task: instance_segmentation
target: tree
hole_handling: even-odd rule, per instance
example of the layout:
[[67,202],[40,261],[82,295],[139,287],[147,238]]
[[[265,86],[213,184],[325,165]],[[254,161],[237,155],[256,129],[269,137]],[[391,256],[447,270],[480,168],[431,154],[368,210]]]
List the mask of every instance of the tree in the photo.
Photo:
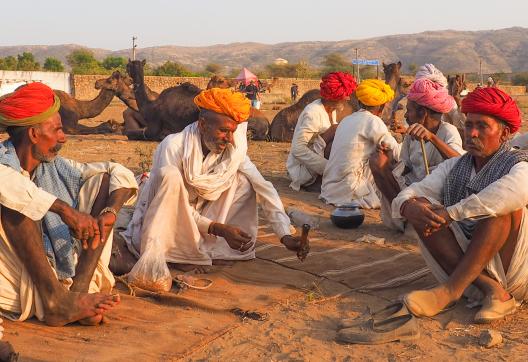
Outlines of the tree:
[[89,50],[85,49],[78,49],[71,52],[67,57],[67,61],[71,68],[73,73],[78,74],[100,74],[105,72],[95,58],[93,53]]
[[345,58],[343,54],[339,53],[331,53],[326,55],[322,63],[323,67],[323,73],[335,72],[337,71],[348,72],[353,74],[354,70],[353,66],[350,61]]
[[40,65],[35,59],[33,54],[29,52],[24,52],[21,54],[17,55],[17,67],[16,65],[17,70],[28,71],[40,70]]
[[512,83],[513,85],[524,86],[528,86],[528,72],[522,72],[515,74],[512,78]]
[[13,56],[8,56],[4,58],[0,58],[0,69],[5,70],[16,70],[17,68],[17,58],[16,58]]
[[47,59],[46,57],[43,67],[43,69],[47,71],[58,72],[63,72],[64,70],[64,66],[61,61],[53,57],[48,57]]
[[123,70],[123,72],[126,68],[127,61],[124,57],[108,56],[104,58],[101,64],[104,69],[113,71],[114,70]]
[[176,76],[178,77],[193,76],[193,73],[180,63],[176,62],[166,61],[164,64],[154,69],[154,75],[159,76]]
[[222,65],[214,63],[210,63],[206,65],[205,70],[207,72],[214,74],[221,74],[224,67]]

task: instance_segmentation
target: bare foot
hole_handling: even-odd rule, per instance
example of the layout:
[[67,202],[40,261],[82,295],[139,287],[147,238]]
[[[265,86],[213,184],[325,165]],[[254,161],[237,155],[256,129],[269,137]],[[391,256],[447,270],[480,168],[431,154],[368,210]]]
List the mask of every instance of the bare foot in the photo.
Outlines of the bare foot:
[[117,305],[120,301],[119,295],[110,295],[99,293],[87,294],[89,293],[67,292],[64,295],[53,301],[47,300],[48,304],[45,308],[45,323],[51,326],[62,326],[76,321],[85,320],[96,320],[98,316],[102,315]]
[[210,271],[210,266],[206,265],[185,264],[181,263],[171,263],[172,266],[179,270],[187,273],[190,272],[194,272],[194,274],[206,274]]

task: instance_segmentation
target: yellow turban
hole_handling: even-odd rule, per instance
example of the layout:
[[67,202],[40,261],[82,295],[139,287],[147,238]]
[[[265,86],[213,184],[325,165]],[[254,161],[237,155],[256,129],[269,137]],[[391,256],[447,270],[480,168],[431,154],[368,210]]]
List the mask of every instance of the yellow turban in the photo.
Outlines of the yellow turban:
[[250,101],[242,93],[233,91],[229,89],[213,88],[208,90],[203,91],[194,98],[194,102],[199,108],[213,111],[217,113],[223,114],[228,116],[238,123],[242,123],[248,119],[250,114]]
[[363,104],[367,106],[377,106],[382,105],[391,101],[394,97],[394,92],[390,86],[383,81],[375,79],[366,79],[360,83],[356,90],[356,96],[359,101]]

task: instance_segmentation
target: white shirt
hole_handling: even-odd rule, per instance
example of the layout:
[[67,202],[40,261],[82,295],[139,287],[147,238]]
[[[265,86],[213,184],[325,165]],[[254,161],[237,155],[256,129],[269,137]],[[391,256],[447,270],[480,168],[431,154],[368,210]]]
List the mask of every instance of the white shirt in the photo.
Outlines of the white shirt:
[[[426,175],[425,166],[423,160],[421,145],[420,141],[416,140],[409,136],[405,136],[404,140],[401,147],[400,159],[411,172],[404,175],[407,186],[412,183],[421,181]],[[436,133],[437,137],[461,155],[465,153],[462,146],[462,140],[456,127],[448,123],[442,121]],[[436,147],[430,142],[425,142],[425,148],[430,172],[436,168],[444,159]]]
[[[519,162],[511,168],[510,172],[498,180],[489,185],[479,193],[473,194],[451,206],[447,207],[447,212],[454,221],[461,221],[467,219],[476,219],[506,215],[528,205],[528,187],[526,181],[528,177],[528,162]],[[447,160],[442,163],[429,175],[421,181],[411,185],[399,193],[392,203],[392,217],[397,218],[402,218],[400,211],[403,203],[407,200],[414,197],[425,197],[430,201],[437,204],[443,204],[443,189],[448,175],[460,157],[456,157]]]
[[[368,164],[368,160],[371,155],[382,142],[392,150],[394,159],[399,160],[400,146],[391,134],[383,121],[378,117],[366,110],[360,110],[344,118],[337,128],[330,156],[324,172],[320,197],[328,203],[339,204],[362,198],[375,191],[374,185]],[[369,207],[379,207],[379,200],[376,195],[374,204]]]
[[311,183],[317,176],[323,174],[327,161],[324,157],[324,150],[327,145],[320,135],[325,132],[334,124],[336,124],[336,111],[332,112],[332,120],[328,115],[320,98],[306,106],[300,115],[294,131],[291,145],[291,149],[287,161],[287,167],[288,173],[292,181],[290,187],[298,191],[302,185]]

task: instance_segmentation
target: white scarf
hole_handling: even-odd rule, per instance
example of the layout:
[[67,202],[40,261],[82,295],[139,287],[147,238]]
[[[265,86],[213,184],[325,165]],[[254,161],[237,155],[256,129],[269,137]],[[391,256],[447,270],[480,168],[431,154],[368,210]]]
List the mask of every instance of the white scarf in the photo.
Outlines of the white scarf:
[[[201,142],[201,136],[198,127],[198,122],[194,122],[182,131],[184,136],[183,167],[183,173],[187,184],[193,187],[196,193],[202,198],[210,201],[217,200],[224,191],[231,187],[239,167],[246,155],[247,149],[247,143],[236,145],[228,144],[224,151],[218,154],[211,152],[204,159]],[[248,124],[244,122],[237,127],[246,129]]]

